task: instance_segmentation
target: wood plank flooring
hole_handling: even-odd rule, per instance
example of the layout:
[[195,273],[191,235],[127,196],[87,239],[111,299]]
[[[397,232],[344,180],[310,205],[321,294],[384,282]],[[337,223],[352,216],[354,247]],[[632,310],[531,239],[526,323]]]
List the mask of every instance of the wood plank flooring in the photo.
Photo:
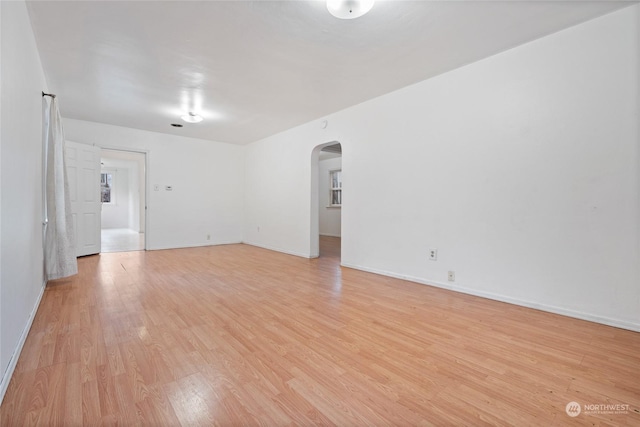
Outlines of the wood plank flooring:
[[[44,425],[186,425],[332,425],[345,426],[368,425],[536,425],[640,425],[640,334],[399,280],[339,267],[339,239],[322,237],[322,258],[307,260],[245,245],[234,245],[147,252],[112,253],[79,259],[79,275],[48,285],[0,411],[1,426]],[[614,404],[629,405],[625,413],[584,413],[570,418],[564,410],[570,401],[595,405]]]

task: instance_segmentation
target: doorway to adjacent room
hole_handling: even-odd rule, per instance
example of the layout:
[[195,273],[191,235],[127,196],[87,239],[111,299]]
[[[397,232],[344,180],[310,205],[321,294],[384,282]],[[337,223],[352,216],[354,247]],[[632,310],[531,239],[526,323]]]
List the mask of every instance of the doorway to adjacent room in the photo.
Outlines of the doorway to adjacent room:
[[101,219],[101,252],[109,252],[137,251],[145,249],[146,211],[146,153],[104,149],[101,152],[101,170],[100,179],[102,208]]

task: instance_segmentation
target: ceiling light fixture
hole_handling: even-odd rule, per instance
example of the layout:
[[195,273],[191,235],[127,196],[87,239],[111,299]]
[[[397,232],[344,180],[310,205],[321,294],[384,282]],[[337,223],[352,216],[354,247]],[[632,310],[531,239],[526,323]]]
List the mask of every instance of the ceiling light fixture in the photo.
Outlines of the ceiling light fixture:
[[370,11],[374,4],[374,0],[327,0],[327,9],[334,17],[342,19],[352,19],[360,17]]
[[182,116],[181,117],[182,120],[189,123],[197,123],[202,121],[203,119],[202,117],[192,112],[189,112],[189,113]]

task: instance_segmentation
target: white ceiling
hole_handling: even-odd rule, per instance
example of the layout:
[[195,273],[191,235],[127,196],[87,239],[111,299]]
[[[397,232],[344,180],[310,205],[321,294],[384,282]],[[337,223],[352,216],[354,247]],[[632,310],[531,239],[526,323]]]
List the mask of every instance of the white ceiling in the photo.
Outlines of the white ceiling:
[[[353,20],[340,20],[328,14],[323,1],[43,1],[29,1],[28,6],[50,91],[57,94],[64,117],[239,144],[245,144],[279,132],[568,27],[630,4],[616,1],[377,1],[369,15]],[[200,113],[206,120],[195,125],[182,122],[178,117],[190,109]],[[184,123],[183,129],[171,128],[170,123]]]

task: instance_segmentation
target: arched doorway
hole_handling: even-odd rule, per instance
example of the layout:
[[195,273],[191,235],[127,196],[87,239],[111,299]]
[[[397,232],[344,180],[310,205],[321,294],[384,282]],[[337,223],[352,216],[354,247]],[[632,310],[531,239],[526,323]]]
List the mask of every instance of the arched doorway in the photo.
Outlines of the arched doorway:
[[[341,242],[342,190],[342,144],[338,141],[333,141],[316,146],[313,150],[311,158],[311,177],[310,254],[313,259],[322,255],[321,247],[327,255],[339,256]],[[321,238],[324,245],[320,246]]]

